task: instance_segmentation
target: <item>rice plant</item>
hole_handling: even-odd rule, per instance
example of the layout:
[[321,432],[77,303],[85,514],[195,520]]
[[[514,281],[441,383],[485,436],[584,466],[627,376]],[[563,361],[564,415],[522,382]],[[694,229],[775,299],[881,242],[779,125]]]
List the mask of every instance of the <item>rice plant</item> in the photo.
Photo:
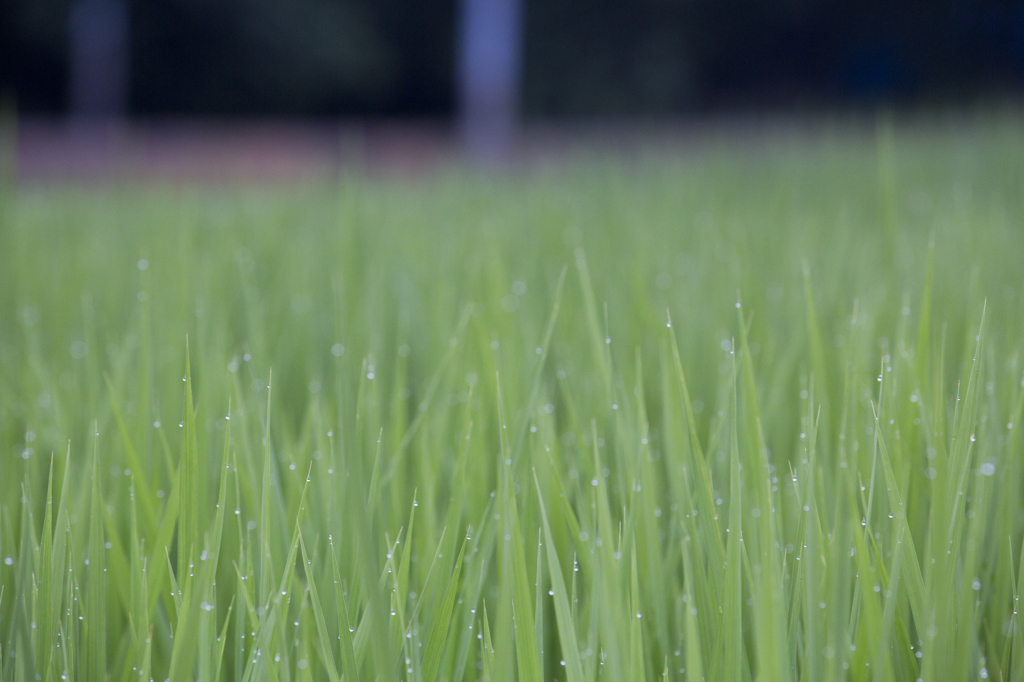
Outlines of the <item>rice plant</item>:
[[991,118],[964,131],[940,126],[782,138],[757,149],[719,143],[681,157],[593,158],[554,168],[482,176],[458,168],[421,178],[346,176],[287,187],[114,185],[5,187],[0,212],[0,680],[386,681],[391,680],[1024,680],[1022,447],[1024,292],[1024,141],[1018,119]]

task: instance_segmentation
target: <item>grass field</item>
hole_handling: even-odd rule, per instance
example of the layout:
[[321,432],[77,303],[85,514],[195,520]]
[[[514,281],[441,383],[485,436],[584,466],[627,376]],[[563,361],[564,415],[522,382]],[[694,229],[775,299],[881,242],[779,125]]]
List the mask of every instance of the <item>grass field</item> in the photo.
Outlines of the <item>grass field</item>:
[[683,157],[589,158],[554,169],[491,175],[457,169],[420,178],[347,176],[290,187],[109,185],[4,187],[0,221],[0,680],[276,680],[746,680],[1024,680],[1024,636],[1016,601],[1024,586],[1024,472],[1019,424],[1024,403],[1024,126],[1008,117],[958,128],[939,125],[782,138],[753,150],[715,144]]

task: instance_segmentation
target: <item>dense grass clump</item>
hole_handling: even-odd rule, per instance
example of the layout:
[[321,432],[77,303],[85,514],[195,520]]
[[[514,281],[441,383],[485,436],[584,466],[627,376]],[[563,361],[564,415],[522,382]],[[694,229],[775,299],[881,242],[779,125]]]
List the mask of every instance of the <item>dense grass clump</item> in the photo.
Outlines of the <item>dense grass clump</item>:
[[0,249],[0,680],[568,680],[1019,680],[1024,678],[1024,642],[1016,599],[1024,588],[1024,468],[1021,463],[1024,219],[1024,139],[1013,121],[955,135],[939,130],[784,140],[763,150],[708,149],[685,159],[607,162],[490,178],[454,172],[420,179],[354,177],[290,188],[27,187],[4,193]]

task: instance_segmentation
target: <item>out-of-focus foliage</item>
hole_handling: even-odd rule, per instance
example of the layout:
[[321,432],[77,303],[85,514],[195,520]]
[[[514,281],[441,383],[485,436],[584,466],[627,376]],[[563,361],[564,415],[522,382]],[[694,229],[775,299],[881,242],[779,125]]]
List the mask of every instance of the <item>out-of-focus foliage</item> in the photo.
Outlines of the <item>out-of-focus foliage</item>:
[[[848,0],[788,0],[779,4],[748,0],[648,0],[583,3],[566,0],[523,0],[522,110],[529,117],[648,114],[658,115],[735,107],[787,107],[856,102],[971,101],[974,97],[1012,94],[1024,81],[1024,5],[1011,0],[859,2]],[[131,111],[140,114],[451,114],[454,107],[459,0],[304,0],[136,1],[131,2]],[[0,89],[14,89],[24,111],[62,111],[67,93],[67,19],[71,0],[0,0]]]

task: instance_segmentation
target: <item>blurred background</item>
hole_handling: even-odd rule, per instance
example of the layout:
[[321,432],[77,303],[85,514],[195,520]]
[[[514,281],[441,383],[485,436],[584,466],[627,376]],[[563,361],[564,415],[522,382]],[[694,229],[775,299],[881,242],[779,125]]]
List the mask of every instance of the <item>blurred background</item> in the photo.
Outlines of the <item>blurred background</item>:
[[149,155],[180,155],[166,164],[188,163],[183,147],[194,139],[192,156],[237,156],[240,166],[275,156],[280,167],[333,164],[369,144],[381,158],[433,157],[445,149],[469,150],[474,155],[504,159],[520,150],[531,131],[586,125],[675,125],[712,120],[819,115],[823,112],[915,111],[1015,104],[1024,84],[1024,1],[1015,0],[609,0],[171,0],[0,0],[0,88],[7,110],[19,114],[22,168],[52,173],[82,163],[81,173],[107,167],[110,148],[137,155],[141,135]]

